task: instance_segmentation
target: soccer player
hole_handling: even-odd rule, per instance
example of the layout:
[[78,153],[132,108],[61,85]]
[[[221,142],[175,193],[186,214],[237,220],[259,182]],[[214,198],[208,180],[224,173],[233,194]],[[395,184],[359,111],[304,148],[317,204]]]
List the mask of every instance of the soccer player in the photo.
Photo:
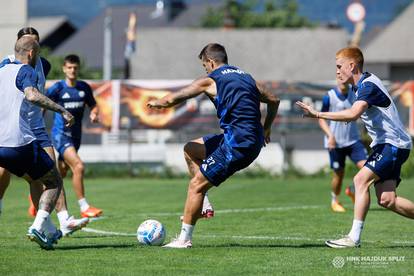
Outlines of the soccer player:
[[52,140],[55,147],[59,154],[58,163],[59,171],[64,178],[69,167],[72,172],[72,182],[79,204],[82,217],[88,218],[97,217],[102,214],[102,210],[89,205],[85,197],[85,192],[83,180],[84,176],[84,165],[77,152],[80,148],[82,131],[82,120],[86,103],[90,110],[89,120],[94,123],[98,122],[98,108],[94,99],[92,90],[86,82],[77,79],[80,65],[80,60],[78,56],[74,55],[69,55],[64,58],[63,71],[65,75],[65,79],[56,83],[47,90],[47,96],[55,102],[66,108],[75,118],[75,124],[69,127],[65,126],[63,118],[60,114],[55,114],[52,130]]
[[[52,160],[55,160],[55,156],[53,147],[46,130],[41,107],[34,105],[30,105],[28,116],[29,125],[32,131],[40,145],[48,154]],[[61,233],[65,236],[83,227],[89,222],[87,218],[80,219],[76,219],[68,213],[64,188],[62,186],[62,189],[55,207],[59,221]],[[38,57],[34,68],[37,75],[36,83],[38,91],[44,94],[44,88],[47,75],[51,68],[50,63],[45,59],[41,57]],[[38,202],[43,189],[42,183],[40,182],[33,181],[32,185],[30,185],[31,193],[33,200],[29,209],[29,214],[35,218],[38,206]],[[0,205],[5,192],[5,191],[9,184],[10,180],[10,173],[3,168],[0,168]],[[32,37],[34,39],[39,43],[39,35],[36,29],[31,27],[21,28],[17,34],[17,38],[19,39],[24,36]],[[10,55],[0,63],[3,64],[9,64],[15,61],[15,55]],[[49,227],[47,232],[52,234],[56,232],[53,223],[48,222]]]
[[325,241],[327,246],[337,248],[359,247],[361,242],[361,234],[370,203],[369,187],[374,183],[378,204],[400,215],[414,219],[414,203],[396,194],[396,189],[400,181],[401,166],[408,158],[412,144],[411,139],[400,120],[397,109],[388,92],[378,77],[371,73],[363,71],[364,58],[362,52],[357,48],[349,47],[339,50],[336,54],[336,75],[340,82],[354,86],[356,96],[356,100],[351,108],[334,112],[318,112],[312,107],[301,102],[296,103],[304,110],[304,115],[313,118],[321,118],[331,120],[349,122],[361,118],[372,140],[371,146],[373,151],[365,164],[354,177],[355,193],[354,219],[351,230],[346,237],[336,240]]
[[[364,146],[360,140],[359,131],[356,122],[344,123],[346,122],[329,121],[329,125],[325,119],[319,118],[319,125],[325,134],[324,143],[329,152],[330,161],[330,165],[333,171],[333,176],[331,182],[331,207],[334,212],[344,212],[346,211],[338,199],[341,190],[345,166],[345,160],[347,156],[354,162],[359,169],[363,167],[367,158],[367,152]],[[322,112],[331,112],[340,111],[351,107],[355,99],[355,94],[349,85],[343,83],[337,79],[337,87],[329,90],[323,98]],[[354,188],[353,185],[346,188],[345,193],[354,201]]]
[[[223,134],[210,135],[191,141],[185,145],[186,160],[189,166],[193,176],[189,184],[180,236],[165,246],[171,248],[192,248],[192,235],[195,225],[201,214],[204,196],[210,188],[218,186],[234,173],[250,165],[258,156],[263,145],[270,141],[271,125],[277,113],[279,100],[264,87],[256,82],[249,74],[234,66],[229,65],[225,49],[221,44],[212,43],[205,46],[200,53],[199,58],[208,75],[200,78],[178,92],[170,94],[160,99],[149,101],[147,105],[151,108],[168,108],[201,94],[208,96],[215,105]],[[267,102],[267,114],[263,127],[261,123],[260,102]]]
[[66,109],[50,100],[37,90],[37,74],[32,67],[35,67],[39,51],[39,43],[30,36],[24,36],[15,43],[15,60],[7,64],[2,64],[0,71],[0,89],[2,97],[0,104],[0,166],[20,177],[24,177],[30,184],[35,180],[41,181],[45,188],[41,195],[39,202],[39,208],[33,223],[29,228],[27,235],[29,239],[38,243],[43,248],[50,250],[58,237],[49,237],[45,235],[47,222],[50,221],[50,213],[54,208],[62,186],[62,181],[54,162],[44,150],[30,128],[29,117],[30,106],[34,104],[61,114],[67,125],[73,124],[74,117]]

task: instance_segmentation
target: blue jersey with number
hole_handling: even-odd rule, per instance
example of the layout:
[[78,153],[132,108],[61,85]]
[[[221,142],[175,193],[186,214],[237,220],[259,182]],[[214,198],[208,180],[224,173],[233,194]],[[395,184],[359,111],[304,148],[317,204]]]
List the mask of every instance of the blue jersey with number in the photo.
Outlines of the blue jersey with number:
[[217,110],[217,115],[219,119],[220,126],[224,131],[224,139],[227,144],[233,148],[238,148],[261,147],[264,142],[263,128],[261,123],[260,102],[259,98],[260,94],[256,86],[255,80],[248,74],[236,67],[228,65],[225,65],[218,68],[208,75],[215,81],[217,89],[217,94],[213,102]]
[[65,80],[61,80],[47,90],[47,96],[55,102],[67,109],[74,117],[75,121],[74,125],[70,127],[65,127],[65,122],[61,114],[55,113],[54,121],[52,131],[53,136],[56,135],[63,134],[75,138],[80,138],[82,133],[82,120],[86,103],[92,109],[96,104],[91,88],[85,81],[77,81],[74,87],[71,87],[66,84]]

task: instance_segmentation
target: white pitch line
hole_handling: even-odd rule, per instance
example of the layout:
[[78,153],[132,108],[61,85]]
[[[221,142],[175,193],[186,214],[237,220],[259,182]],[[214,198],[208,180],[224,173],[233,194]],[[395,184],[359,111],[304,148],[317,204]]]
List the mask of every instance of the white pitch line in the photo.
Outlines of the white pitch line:
[[[233,235],[198,235],[197,237],[212,239],[222,238],[227,239],[250,240],[271,240],[304,241],[310,241],[325,242],[328,238],[315,238],[301,237],[279,236],[265,236],[255,235],[251,236]],[[87,227],[80,229],[85,232],[100,234],[106,236],[122,236],[135,237],[137,233],[127,233],[108,231],[100,230]],[[392,241],[389,243],[396,244],[414,244],[414,241]],[[364,240],[363,243],[377,243],[376,241]]]
[[82,231],[86,232],[99,234],[111,236],[136,236],[136,233],[132,234],[117,232],[107,231],[99,230],[87,227],[85,227],[81,229]]
[[[215,210],[216,215],[217,214],[238,213],[264,212],[265,211],[269,212],[278,211],[285,211],[303,209],[310,209],[327,208],[326,205],[309,205],[307,206],[293,206],[273,207],[255,208],[235,209],[231,209]],[[145,216],[149,217],[162,216],[178,216],[182,215],[182,212],[167,212],[163,213],[138,213],[133,215],[136,216]]]

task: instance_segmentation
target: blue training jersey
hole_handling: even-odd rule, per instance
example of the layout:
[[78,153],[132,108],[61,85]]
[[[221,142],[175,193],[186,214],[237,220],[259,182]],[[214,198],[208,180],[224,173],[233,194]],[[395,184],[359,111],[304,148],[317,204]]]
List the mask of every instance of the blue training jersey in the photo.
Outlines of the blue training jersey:
[[219,119],[220,126],[224,131],[225,142],[231,147],[236,148],[261,147],[264,142],[263,127],[261,123],[260,102],[260,93],[257,88],[255,80],[248,74],[236,67],[228,65],[223,65],[207,75],[215,81],[217,89],[217,94],[213,102],[217,110],[217,115]]
[[81,138],[82,132],[82,120],[86,103],[92,109],[96,104],[91,88],[85,81],[77,81],[74,87],[71,87],[66,84],[65,80],[61,80],[50,87],[47,91],[47,96],[52,100],[65,108],[74,116],[75,122],[73,126],[69,127],[65,127],[65,121],[60,113],[55,113],[54,121],[52,129],[52,134],[55,135],[63,134],[75,138]]

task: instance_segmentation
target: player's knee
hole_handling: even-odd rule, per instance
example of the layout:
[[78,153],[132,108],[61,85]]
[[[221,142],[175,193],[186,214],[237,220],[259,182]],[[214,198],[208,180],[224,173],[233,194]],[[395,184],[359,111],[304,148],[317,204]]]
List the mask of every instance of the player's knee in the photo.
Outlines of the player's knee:
[[354,176],[353,181],[354,185],[356,190],[360,190],[367,189],[369,187],[366,182],[365,179],[358,174]]
[[80,161],[76,163],[74,169],[75,173],[82,174],[84,173],[84,165],[82,161]]
[[206,182],[204,178],[199,175],[202,173],[197,173],[190,181],[188,192],[193,194],[204,193],[206,192],[208,188],[207,187],[208,182]]
[[386,195],[382,194],[378,199],[378,204],[383,207],[389,209],[393,209],[396,201],[395,196],[391,195]]
[[184,155],[190,157],[190,160],[193,155],[194,147],[194,146],[192,142],[188,142],[184,145],[183,152],[184,150]]

